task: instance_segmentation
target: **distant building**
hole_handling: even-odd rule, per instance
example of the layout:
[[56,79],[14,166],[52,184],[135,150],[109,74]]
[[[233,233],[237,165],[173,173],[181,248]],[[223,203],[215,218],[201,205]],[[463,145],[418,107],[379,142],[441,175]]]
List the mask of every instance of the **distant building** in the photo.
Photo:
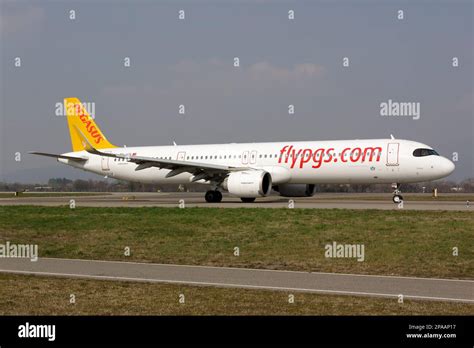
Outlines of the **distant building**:
[[53,187],[49,186],[37,186],[33,188],[36,190],[34,191],[52,191],[53,189]]

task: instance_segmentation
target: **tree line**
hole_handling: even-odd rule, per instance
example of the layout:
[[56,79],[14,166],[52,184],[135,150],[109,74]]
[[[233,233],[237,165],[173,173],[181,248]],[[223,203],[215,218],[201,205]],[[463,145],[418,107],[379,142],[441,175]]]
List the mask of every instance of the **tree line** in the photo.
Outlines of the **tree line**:
[[[113,179],[105,180],[72,180],[65,178],[50,178],[47,184],[4,183],[0,183],[0,191],[28,191],[77,192],[175,192],[179,191],[198,192],[204,192],[209,189],[207,185],[197,184],[175,185],[166,185],[146,184],[122,181]],[[440,192],[448,193],[449,192],[470,193],[474,192],[474,178],[470,178],[459,182],[443,180],[402,185],[403,192],[431,192],[435,187]],[[393,192],[389,184],[322,184],[316,186],[316,192],[323,192],[372,193]]]

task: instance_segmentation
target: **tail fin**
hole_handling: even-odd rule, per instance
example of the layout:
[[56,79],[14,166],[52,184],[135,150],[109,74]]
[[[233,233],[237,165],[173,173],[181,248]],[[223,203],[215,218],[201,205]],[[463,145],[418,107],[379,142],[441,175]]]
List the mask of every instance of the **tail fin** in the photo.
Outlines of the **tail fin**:
[[110,143],[89,114],[78,98],[65,98],[64,102],[73,151],[81,151],[85,149],[83,142],[77,130],[79,130],[96,149],[115,148],[116,146]]

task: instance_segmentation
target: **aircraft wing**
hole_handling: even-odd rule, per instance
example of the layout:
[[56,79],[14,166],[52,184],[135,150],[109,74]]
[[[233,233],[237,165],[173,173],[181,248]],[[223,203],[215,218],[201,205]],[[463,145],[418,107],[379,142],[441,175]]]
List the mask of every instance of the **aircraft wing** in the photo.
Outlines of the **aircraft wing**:
[[172,170],[165,176],[168,178],[186,172],[190,173],[194,175],[192,182],[200,180],[211,180],[220,181],[224,179],[230,172],[247,170],[251,170],[254,168],[228,166],[194,162],[174,160],[163,159],[148,157],[116,154],[100,151],[94,148],[78,129],[78,132],[82,139],[86,151],[92,154],[101,156],[125,159],[138,165],[135,170],[138,171],[152,167],[156,167],[160,169],[167,169]]
[[88,151],[88,152],[102,156],[113,157],[125,159],[138,165],[135,170],[137,171],[152,167],[156,167],[162,169],[167,169],[172,170],[165,176],[168,178],[186,172],[190,173],[194,175],[193,182],[203,179],[206,180],[225,178],[230,172],[246,170],[252,169],[245,167],[238,167],[226,166],[203,163],[184,161],[160,159],[150,157],[119,155],[97,151]]

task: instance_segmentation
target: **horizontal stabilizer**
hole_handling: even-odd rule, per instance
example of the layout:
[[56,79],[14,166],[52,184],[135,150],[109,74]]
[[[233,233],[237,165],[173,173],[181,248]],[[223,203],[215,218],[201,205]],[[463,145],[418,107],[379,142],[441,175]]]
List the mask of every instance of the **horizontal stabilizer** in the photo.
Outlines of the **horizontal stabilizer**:
[[64,155],[47,153],[39,152],[28,152],[31,154],[44,156],[56,158],[66,159],[75,161],[84,162],[88,160],[88,158],[82,157],[77,157]]

